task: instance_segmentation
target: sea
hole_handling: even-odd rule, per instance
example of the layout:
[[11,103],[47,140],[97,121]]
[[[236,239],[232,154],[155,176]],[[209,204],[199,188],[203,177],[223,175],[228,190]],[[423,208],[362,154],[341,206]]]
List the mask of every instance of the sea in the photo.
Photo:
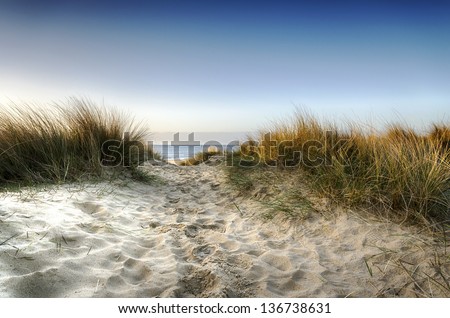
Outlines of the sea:
[[168,145],[154,144],[153,147],[154,152],[160,155],[163,159],[168,160],[184,160],[194,156],[196,154],[203,151],[203,145],[197,146],[180,146],[176,147]]
[[159,153],[164,160],[184,160],[192,157],[199,152],[206,151],[212,146],[219,150],[233,151],[239,148],[239,145],[251,134],[248,132],[166,132],[162,133],[155,133],[151,136],[153,140],[150,140],[153,145],[154,152]]

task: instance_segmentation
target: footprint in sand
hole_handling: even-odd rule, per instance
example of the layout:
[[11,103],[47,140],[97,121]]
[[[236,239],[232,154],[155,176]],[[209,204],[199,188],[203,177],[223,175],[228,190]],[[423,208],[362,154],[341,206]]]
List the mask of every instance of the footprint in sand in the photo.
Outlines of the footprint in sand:
[[182,213],[178,215],[176,219],[177,224],[178,223],[182,223],[184,220],[185,219],[183,214]]
[[127,284],[122,277],[118,275],[113,275],[115,276],[112,276],[107,279],[105,287],[106,287],[107,295],[111,293],[115,294],[113,293],[122,294],[129,289],[128,288]]
[[215,223],[209,224],[203,224],[202,227],[203,229],[215,231],[223,233],[225,232],[225,225],[224,227],[225,222],[222,220],[216,220]]
[[267,264],[281,271],[287,271],[292,270],[292,265],[288,257],[284,256],[276,255],[271,252],[267,252],[262,255],[261,255],[260,259]]
[[123,264],[123,267],[121,271],[121,277],[128,283],[133,285],[137,285],[146,282],[150,279],[151,275],[151,271],[149,267],[143,262],[132,258],[128,258]]
[[190,238],[194,238],[198,235],[200,228],[198,226],[194,225],[187,225],[185,229],[185,235]]
[[213,254],[215,252],[216,248],[208,245],[204,245],[196,247],[192,250],[192,254],[198,259],[202,260]]
[[222,243],[220,243],[220,247],[228,252],[234,252],[238,250],[241,246],[242,245],[238,242],[234,240],[227,240]]
[[181,197],[174,194],[168,194],[166,197],[169,203],[170,203],[174,204],[179,202],[181,198]]
[[237,254],[235,255],[231,255],[227,257],[227,263],[231,264],[237,268],[244,269],[250,269],[253,264],[253,260],[251,256],[244,254]]
[[[211,218],[199,218],[196,220],[196,224],[199,224],[200,227],[206,230],[209,230],[216,231],[224,233],[225,231],[225,224],[226,222],[224,220],[220,219],[215,220]],[[204,211],[201,213],[205,213]]]
[[212,190],[218,190],[220,185],[220,183],[216,182],[214,182],[210,184]]
[[59,276],[57,268],[51,268],[42,272],[38,271],[34,272],[28,275],[13,277],[8,280],[5,285],[10,287],[12,294],[16,297],[57,297],[64,287],[64,281],[63,277]]
[[81,210],[81,211],[91,215],[97,215],[95,214],[106,212],[107,208],[103,206],[95,203],[89,202],[85,202],[81,203],[75,202],[74,205],[75,206]]
[[186,297],[192,296],[197,297],[207,297],[219,283],[219,278],[213,273],[210,270],[193,267],[188,274],[183,277],[180,282],[181,284],[181,288],[179,292],[182,295],[176,295],[179,297],[183,296]]

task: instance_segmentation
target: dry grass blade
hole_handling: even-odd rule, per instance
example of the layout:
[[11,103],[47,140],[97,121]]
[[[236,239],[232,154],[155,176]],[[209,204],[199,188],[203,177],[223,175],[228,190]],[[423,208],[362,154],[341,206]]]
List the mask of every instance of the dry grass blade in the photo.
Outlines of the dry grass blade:
[[17,233],[19,234],[15,234],[10,237],[7,239],[1,242],[0,241],[0,246],[5,244],[9,241],[15,238],[16,237],[17,237],[21,234]]
[[67,241],[63,235],[61,235],[61,237],[65,243],[67,245],[68,245]]
[[364,257],[364,262],[369,273],[371,277],[373,277],[373,273],[371,268],[368,263],[366,259]]
[[420,285],[420,284],[414,276],[419,267],[417,264],[413,270],[413,271],[408,270],[404,265],[402,260],[399,260],[398,263],[399,265],[405,272],[412,281],[414,284],[414,286],[422,292],[422,296],[425,296],[429,294],[425,291],[423,289]]
[[45,238],[48,234],[48,232],[47,232],[38,240],[41,240]]
[[234,201],[233,203],[234,205],[239,212],[242,217],[244,215],[240,208],[239,207]]

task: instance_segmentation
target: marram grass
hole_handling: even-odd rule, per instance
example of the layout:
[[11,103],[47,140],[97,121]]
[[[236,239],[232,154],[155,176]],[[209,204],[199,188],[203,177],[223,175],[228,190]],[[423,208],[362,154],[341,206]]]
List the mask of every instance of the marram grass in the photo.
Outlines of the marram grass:
[[[147,130],[140,125],[134,124],[132,119],[117,111],[98,106],[88,100],[72,98],[65,103],[55,103],[51,105],[41,106],[30,104],[13,104],[0,107],[0,184],[33,184],[43,182],[58,182],[75,180],[83,177],[100,176],[106,166],[121,166],[132,167],[142,162],[144,155],[144,138],[147,134]],[[136,147],[137,143],[142,147]]]
[[266,165],[292,169],[294,174],[297,168],[307,172],[311,186],[321,193],[333,199],[336,203],[359,207],[369,207],[376,211],[381,211],[388,216],[394,216],[398,219],[416,222],[428,221],[446,222],[450,221],[450,127],[444,124],[434,125],[427,133],[419,134],[411,128],[397,125],[388,125],[384,131],[367,130],[362,124],[347,122],[344,127],[339,127],[335,124],[320,121],[310,114],[298,111],[290,120],[275,123],[270,127],[261,130],[256,137],[251,138],[241,150],[243,155],[247,154]]

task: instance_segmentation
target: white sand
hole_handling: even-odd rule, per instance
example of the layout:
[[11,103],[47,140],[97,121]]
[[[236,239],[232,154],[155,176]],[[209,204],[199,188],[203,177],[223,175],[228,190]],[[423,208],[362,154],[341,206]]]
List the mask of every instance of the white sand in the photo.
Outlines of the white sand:
[[[262,222],[260,216],[266,207],[257,199],[240,196],[227,186],[219,169],[203,165],[195,167],[166,166],[146,168],[166,182],[153,186],[134,182],[120,186],[108,183],[56,186],[40,190],[28,190],[0,195],[0,297],[299,297],[330,297],[415,296],[430,292],[432,286],[432,296],[447,296],[419,273],[428,273],[437,278],[430,264],[436,249],[431,248],[431,238],[412,233],[412,229],[404,229],[397,225],[372,221],[368,223],[352,214],[338,213],[328,217],[315,213],[308,219],[294,226],[287,222]],[[418,287],[413,284],[406,269],[400,267],[399,259],[420,283]],[[365,258],[372,272],[372,277],[366,265]]]

